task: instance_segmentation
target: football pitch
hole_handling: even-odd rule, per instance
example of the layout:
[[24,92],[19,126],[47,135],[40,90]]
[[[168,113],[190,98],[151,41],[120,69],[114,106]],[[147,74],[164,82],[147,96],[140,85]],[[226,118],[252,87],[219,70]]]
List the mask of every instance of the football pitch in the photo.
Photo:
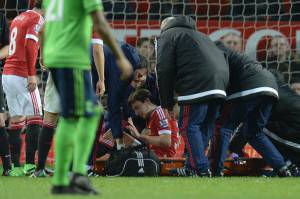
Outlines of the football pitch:
[[199,199],[274,199],[296,199],[300,198],[300,178],[265,178],[261,177],[257,178],[241,177],[214,178],[210,179],[204,178],[186,178],[164,177],[147,177],[141,178],[115,177],[111,178],[107,177],[92,178],[93,185],[101,192],[100,196],[52,196],[49,192],[51,185],[51,178],[42,178],[34,179],[26,177],[0,177],[0,199],[39,199],[62,198],[88,198],[123,199]]

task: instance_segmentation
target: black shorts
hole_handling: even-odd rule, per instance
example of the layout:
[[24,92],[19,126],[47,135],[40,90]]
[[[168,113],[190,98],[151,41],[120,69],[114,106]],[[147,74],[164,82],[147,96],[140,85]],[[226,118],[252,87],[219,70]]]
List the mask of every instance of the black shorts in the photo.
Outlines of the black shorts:
[[64,117],[85,116],[88,117],[95,114],[95,107],[97,104],[97,99],[94,90],[92,86],[91,78],[91,74],[89,70],[85,70],[64,68],[54,69],[50,69],[53,80],[58,92],[60,98],[61,112],[61,116]]

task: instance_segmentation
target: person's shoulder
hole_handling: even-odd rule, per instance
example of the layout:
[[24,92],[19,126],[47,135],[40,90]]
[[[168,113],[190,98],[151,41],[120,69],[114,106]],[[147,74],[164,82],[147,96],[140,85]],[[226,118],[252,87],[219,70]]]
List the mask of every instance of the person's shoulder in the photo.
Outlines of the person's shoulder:
[[158,106],[154,111],[155,117],[156,117],[160,120],[162,120],[166,119],[166,117],[164,112],[161,106]]
[[27,17],[26,20],[27,18],[28,22],[35,23],[39,23],[39,24],[43,23],[44,19],[43,19],[42,15],[37,12],[33,10],[29,10],[25,12],[24,11],[24,15],[28,16]]

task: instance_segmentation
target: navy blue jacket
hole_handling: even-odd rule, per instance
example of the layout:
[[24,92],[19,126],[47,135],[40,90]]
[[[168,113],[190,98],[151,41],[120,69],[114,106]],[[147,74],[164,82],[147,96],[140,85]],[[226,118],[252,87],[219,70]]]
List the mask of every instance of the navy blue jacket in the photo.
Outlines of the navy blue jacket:
[[[128,94],[129,90],[129,81],[124,81],[120,80],[121,71],[119,69],[116,63],[116,60],[114,54],[108,46],[104,44],[103,49],[104,47],[105,67],[105,81],[106,89],[108,97],[108,108],[109,116],[108,114],[109,127],[111,128],[112,132],[114,138],[122,138],[122,131],[121,127],[122,115],[121,106],[124,110],[128,110],[127,99]],[[140,64],[140,60],[138,52],[134,47],[129,44],[122,42],[118,42],[123,52],[133,67],[133,71],[137,69]],[[92,73],[93,81],[94,87],[98,81],[98,77],[95,65],[92,58]]]

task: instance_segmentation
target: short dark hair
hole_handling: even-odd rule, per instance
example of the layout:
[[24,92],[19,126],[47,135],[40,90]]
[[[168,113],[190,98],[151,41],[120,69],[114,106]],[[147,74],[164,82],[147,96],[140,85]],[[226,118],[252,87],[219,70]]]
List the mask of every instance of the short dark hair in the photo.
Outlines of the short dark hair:
[[129,96],[128,101],[129,106],[132,106],[133,103],[137,101],[145,102],[146,99],[151,99],[151,94],[149,90],[145,89],[138,89]]
[[140,61],[136,69],[144,69],[144,68],[148,69],[148,62],[146,58],[142,55],[139,53],[139,57]]
[[144,42],[149,42],[150,40],[150,39],[146,37],[142,37],[138,39],[137,42],[137,47],[141,47]]
[[39,9],[43,8],[42,7],[42,0],[35,0],[35,6],[33,6]]

